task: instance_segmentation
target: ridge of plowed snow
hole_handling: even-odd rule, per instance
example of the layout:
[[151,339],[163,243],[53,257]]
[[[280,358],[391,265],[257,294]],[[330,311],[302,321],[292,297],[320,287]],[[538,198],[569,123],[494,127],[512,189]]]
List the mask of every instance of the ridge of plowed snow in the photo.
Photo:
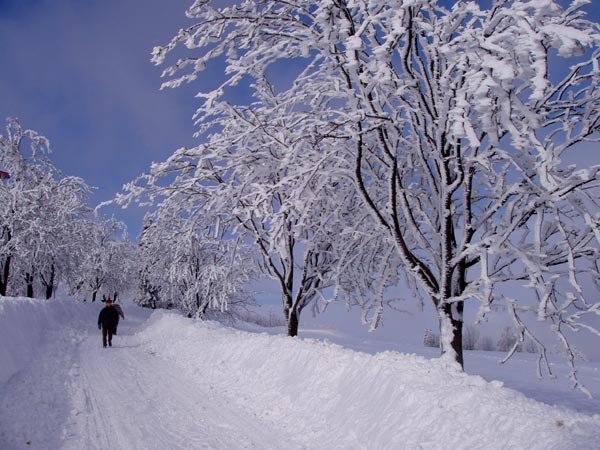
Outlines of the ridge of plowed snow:
[[140,337],[151,351],[191,374],[196,374],[205,383],[229,396],[232,401],[249,408],[252,413],[281,424],[301,436],[312,436],[308,442],[321,444],[319,448],[488,448],[516,448],[541,449],[594,448],[600,438],[600,416],[589,416],[536,402],[495,382],[488,383],[480,377],[469,375],[447,366],[440,360],[428,360],[419,356],[388,352],[371,355],[350,350],[329,343],[238,331],[213,323],[191,321],[173,313],[160,311],[154,313],[147,328]]

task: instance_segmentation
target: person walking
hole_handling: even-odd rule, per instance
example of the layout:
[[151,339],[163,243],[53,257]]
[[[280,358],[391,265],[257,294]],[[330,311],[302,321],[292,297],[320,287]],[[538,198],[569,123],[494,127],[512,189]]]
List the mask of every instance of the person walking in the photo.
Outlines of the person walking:
[[[112,306],[117,312],[119,317],[123,320],[125,319],[123,310],[119,303],[115,302],[113,302]],[[119,319],[117,319],[117,322],[114,329],[114,335],[117,335],[117,330],[119,322]]]
[[98,319],[98,328],[102,330],[102,337],[103,347],[107,348],[107,342],[109,347],[112,347],[112,337],[116,329],[117,323],[118,325],[119,315],[116,309],[112,307],[112,300],[108,297],[105,302],[105,306],[100,312]]

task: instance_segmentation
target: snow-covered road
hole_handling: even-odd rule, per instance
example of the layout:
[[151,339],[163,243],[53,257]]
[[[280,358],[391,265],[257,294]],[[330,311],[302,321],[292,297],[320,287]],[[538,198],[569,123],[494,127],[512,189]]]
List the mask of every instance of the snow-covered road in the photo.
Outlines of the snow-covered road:
[[0,448],[5,449],[183,449],[274,449],[290,448],[288,436],[281,430],[274,429],[255,416],[237,408],[215,391],[202,383],[201,375],[192,379],[175,366],[144,349],[136,333],[143,325],[148,312],[137,310],[137,316],[128,315],[127,320],[123,322],[111,348],[102,349],[100,332],[96,333],[92,323],[85,329],[70,328],[51,330],[27,370],[12,378],[0,403]]
[[[561,406],[541,403],[503,386],[503,381],[490,381],[457,370],[443,361],[399,352],[362,353],[320,340],[291,339],[284,336],[242,331],[214,322],[192,321],[173,311],[149,311],[130,305],[111,349],[102,349],[100,332],[94,327],[101,305],[69,301],[4,298],[0,300],[0,450],[39,449],[99,450],[244,449],[387,450],[427,448],[433,450],[507,449],[576,450],[597,448],[600,440],[600,415],[592,404],[582,404],[592,415]],[[588,363],[588,378],[596,393],[600,372],[596,365]],[[526,385],[528,392],[537,392],[542,386],[535,379]],[[490,361],[475,353],[470,356],[490,365]],[[578,393],[555,391],[560,397]]]

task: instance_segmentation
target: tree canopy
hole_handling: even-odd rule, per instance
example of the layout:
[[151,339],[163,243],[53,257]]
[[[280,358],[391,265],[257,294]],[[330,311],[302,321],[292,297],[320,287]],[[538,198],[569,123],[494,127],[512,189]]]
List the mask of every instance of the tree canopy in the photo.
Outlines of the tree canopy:
[[[462,329],[464,301],[479,301],[481,318],[499,304],[512,317],[519,336],[509,354],[528,337],[539,346],[542,363],[546,348],[525,319],[532,312],[535,319],[549,323],[573,361],[575,354],[568,335],[581,329],[599,335],[592,318],[600,313],[597,297],[600,211],[597,199],[600,166],[568,166],[562,162],[577,146],[597,144],[600,125],[599,25],[586,19],[582,2],[495,0],[487,8],[475,2],[410,1],[245,1],[221,8],[209,0],[196,0],[186,13],[197,23],[181,30],[166,46],[154,48],[153,61],[160,65],[179,44],[191,50],[164,71],[166,88],[201,79],[206,68],[217,63],[223,67],[222,82],[217,88],[197,93],[202,102],[195,117],[206,144],[180,151],[129,186],[132,195],[176,189],[198,197],[197,211],[207,212],[217,204],[245,229],[265,230],[275,237],[257,241],[264,257],[288,237],[302,237],[306,252],[315,242],[330,265],[317,270],[324,288],[334,281],[337,293],[351,299],[366,298],[375,325],[383,312],[383,293],[403,275],[415,296],[431,300],[439,317],[441,354],[462,365]],[[249,86],[255,97],[251,104],[236,104],[232,91],[239,85]],[[184,175],[185,184],[164,182],[174,172]],[[273,253],[283,264],[282,253]]]

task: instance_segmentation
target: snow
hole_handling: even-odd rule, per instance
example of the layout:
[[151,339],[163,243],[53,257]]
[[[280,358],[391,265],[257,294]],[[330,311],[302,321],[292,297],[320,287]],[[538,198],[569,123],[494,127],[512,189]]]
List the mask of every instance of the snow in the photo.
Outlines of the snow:
[[[175,312],[145,310],[128,304],[112,348],[101,349],[101,336],[95,325],[101,304],[58,300],[47,301],[0,297],[0,423],[0,448],[18,449],[276,449],[517,448],[540,449],[594,449],[600,436],[600,410],[595,399],[585,403],[572,402],[568,409],[569,398],[583,398],[579,392],[555,389],[532,378],[526,355],[509,372],[499,369],[494,353],[468,352],[468,370],[487,368],[486,378],[496,373],[502,381],[487,381],[483,377],[460,372],[442,361],[413,354],[379,350],[382,343],[358,341],[333,331],[311,330],[304,335],[329,336],[328,340],[289,338],[281,335],[235,329],[216,323],[188,319]],[[600,376],[598,363],[582,363],[591,390],[600,396]],[[552,405],[538,402],[502,385],[512,385]],[[373,352],[358,351],[332,343],[333,339],[352,347]]]

